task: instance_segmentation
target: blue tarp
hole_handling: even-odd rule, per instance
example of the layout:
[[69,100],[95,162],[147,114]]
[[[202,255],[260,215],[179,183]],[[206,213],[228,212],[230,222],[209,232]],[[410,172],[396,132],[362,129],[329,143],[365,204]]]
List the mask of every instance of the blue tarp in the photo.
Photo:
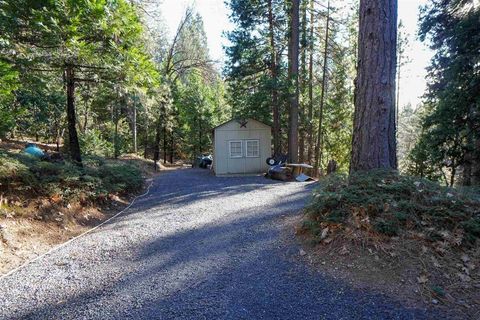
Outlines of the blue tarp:
[[30,144],[24,149],[24,152],[33,156],[40,158],[44,156],[44,152],[39,148],[36,145]]

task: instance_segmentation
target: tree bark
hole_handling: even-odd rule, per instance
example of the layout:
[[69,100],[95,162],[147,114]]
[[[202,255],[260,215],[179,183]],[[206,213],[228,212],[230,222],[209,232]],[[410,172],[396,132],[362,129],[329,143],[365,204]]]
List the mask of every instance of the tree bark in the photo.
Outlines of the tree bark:
[[117,99],[114,102],[112,106],[112,119],[114,126],[113,144],[114,148],[114,158],[117,159],[119,155],[118,136],[118,120],[119,122],[118,108],[117,104],[120,103],[120,96],[119,89],[117,86],[116,91],[116,95]]
[[149,126],[148,111],[146,111],[145,114],[145,135],[144,140],[145,138],[144,151],[144,157],[146,160],[148,156],[149,146]]
[[157,170],[157,166],[158,162],[160,159],[160,148],[161,130],[162,127],[161,124],[160,116],[157,120],[156,128],[156,132],[154,146],[154,159],[153,157],[154,162],[155,170]]
[[301,6],[302,16],[301,29],[302,27],[301,46],[301,55],[300,53],[301,68],[299,85],[300,87],[301,103],[299,103],[299,163],[304,163],[305,162],[306,124],[306,110],[304,97],[306,92],[307,84],[307,4],[308,4],[306,0],[304,0]]
[[270,47],[270,70],[272,83],[271,94],[271,99],[273,122],[273,137],[274,155],[279,155],[281,152],[281,146],[280,123],[280,116],[278,100],[278,92],[277,87],[278,83],[277,64],[277,55],[275,39],[274,28],[274,20],[272,4],[272,0],[268,0],[268,12]]
[[399,111],[400,103],[399,105],[400,97],[400,84],[402,61],[402,56],[400,53],[397,58],[398,60],[397,64],[398,66],[397,70],[396,83],[396,91],[395,110],[395,119],[396,133],[397,133],[399,121]]
[[450,182],[450,187],[453,187],[455,183],[456,171],[456,167],[457,167],[454,161],[452,161],[451,169]]
[[118,137],[118,118],[116,114],[114,121],[114,158],[117,159],[119,155]]
[[355,85],[355,109],[350,172],[379,168],[392,169],[397,169],[395,127],[395,83],[396,61],[397,23],[397,0],[360,0],[358,74]]
[[309,51],[308,82],[308,124],[307,149],[308,147],[307,156],[307,161],[311,162],[313,158],[313,151],[314,147],[313,142],[313,65],[314,35],[314,0],[310,0],[310,36]]
[[324,103],[326,95],[327,85],[327,74],[328,70],[327,66],[328,58],[328,44],[329,38],[330,16],[330,3],[328,0],[327,9],[327,17],[325,35],[323,67],[322,82],[322,88],[320,100],[319,118],[319,122],[317,140],[315,152],[315,157],[314,172],[316,175],[319,174],[319,169],[321,166],[323,147],[322,143],[323,127],[323,119]]
[[299,96],[298,69],[299,47],[299,0],[292,0],[290,8],[290,26],[288,58],[288,67],[289,89],[290,98],[289,119],[288,144],[288,153],[289,161],[293,163],[298,162],[298,130]]
[[75,76],[73,66],[67,65],[65,69],[66,88],[67,94],[67,119],[69,135],[69,150],[71,158],[77,165],[82,166],[82,161],[80,148],[76,126],[75,98]]
[[173,164],[174,160],[174,150],[175,146],[174,135],[172,131],[171,135],[170,150],[170,163]]
[[132,124],[133,130],[132,129],[133,139],[133,150],[135,154],[138,152],[137,141],[137,113],[136,104],[136,100],[134,97],[133,106]]
[[163,128],[163,161],[165,165],[167,161],[167,132],[166,125],[164,125]]
[[[81,128],[81,132],[84,134],[86,133],[87,129],[88,122],[89,118],[89,114],[88,95],[89,97],[88,92],[85,98],[85,95],[83,100],[84,102],[84,112],[83,123]],[[89,86],[87,86],[85,90],[88,91],[89,91]]]

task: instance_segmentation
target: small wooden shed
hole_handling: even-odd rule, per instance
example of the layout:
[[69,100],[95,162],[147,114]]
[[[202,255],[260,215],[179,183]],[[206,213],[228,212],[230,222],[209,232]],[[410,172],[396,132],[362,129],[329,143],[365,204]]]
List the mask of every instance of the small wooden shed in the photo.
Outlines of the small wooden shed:
[[264,173],[269,169],[266,163],[266,159],[271,156],[272,149],[271,127],[254,119],[248,118],[246,119],[233,119],[218,126],[213,129],[214,140],[213,167],[214,171],[217,176],[226,175],[245,174]]

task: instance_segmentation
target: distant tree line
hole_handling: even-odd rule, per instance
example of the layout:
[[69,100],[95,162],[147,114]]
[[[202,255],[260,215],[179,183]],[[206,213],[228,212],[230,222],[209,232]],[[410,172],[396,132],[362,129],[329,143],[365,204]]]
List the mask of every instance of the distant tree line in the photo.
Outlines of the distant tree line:
[[421,10],[419,38],[428,43],[435,54],[428,69],[428,88],[423,102],[417,109],[405,108],[403,116],[403,127],[412,133],[408,136],[404,134],[405,145],[408,146],[403,169],[412,174],[443,182],[451,186],[458,184],[468,186],[472,185],[476,186],[480,185],[480,32],[480,9],[478,2],[467,0],[433,0]]
[[39,0],[0,1],[0,137],[27,137],[65,145],[72,159],[81,165],[82,155],[93,154],[116,157],[125,152],[133,152],[164,162],[194,157],[211,149],[210,128],[232,117],[251,117],[273,125],[273,154],[288,154],[290,162],[309,162],[323,174],[329,162],[335,161],[340,171],[360,171],[380,168],[400,170],[449,184],[478,185],[480,181],[479,40],[480,10],[475,0],[432,0],[422,9],[419,35],[435,52],[428,74],[428,90],[420,107],[399,108],[399,79],[402,67],[408,59],[405,55],[406,36],[397,28],[397,0],[359,0],[346,7],[344,1],[324,0],[229,0],[230,18],[235,28],[226,34],[231,44],[225,49],[227,58],[222,77],[209,55],[202,18],[191,8],[187,9],[172,39],[165,35],[161,13],[152,1],[102,0],[55,1]]
[[252,117],[273,125],[273,149],[275,154],[286,153],[292,161],[313,163],[318,168],[325,168],[329,160],[336,160],[344,171],[349,167],[351,147],[353,106],[353,80],[356,75],[355,71],[357,48],[357,11],[355,7],[345,8],[326,1],[320,2],[312,0],[295,1],[271,0],[266,1],[234,0],[228,2],[231,12],[230,18],[236,28],[227,34],[231,44],[226,50],[227,58],[225,69],[226,80],[229,99],[234,114],[239,117]]
[[209,146],[208,129],[228,117],[228,107],[224,101],[223,82],[208,54],[202,18],[191,8],[187,10],[172,41],[163,32],[164,28],[159,10],[148,1],[67,0],[63,1],[23,0],[7,0],[0,3],[0,137],[26,137],[59,144],[65,140],[65,146],[72,159],[81,165],[84,153],[116,157],[125,152],[141,153],[156,160],[173,161],[181,157],[192,157]]

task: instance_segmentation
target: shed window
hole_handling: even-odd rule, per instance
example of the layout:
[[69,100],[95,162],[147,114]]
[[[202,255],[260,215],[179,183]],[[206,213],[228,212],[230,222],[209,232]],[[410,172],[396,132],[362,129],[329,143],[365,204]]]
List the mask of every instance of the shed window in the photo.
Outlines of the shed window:
[[230,152],[230,158],[239,158],[243,156],[242,143],[242,141],[238,141],[231,141],[229,142]]
[[246,157],[259,157],[259,140],[246,140]]

